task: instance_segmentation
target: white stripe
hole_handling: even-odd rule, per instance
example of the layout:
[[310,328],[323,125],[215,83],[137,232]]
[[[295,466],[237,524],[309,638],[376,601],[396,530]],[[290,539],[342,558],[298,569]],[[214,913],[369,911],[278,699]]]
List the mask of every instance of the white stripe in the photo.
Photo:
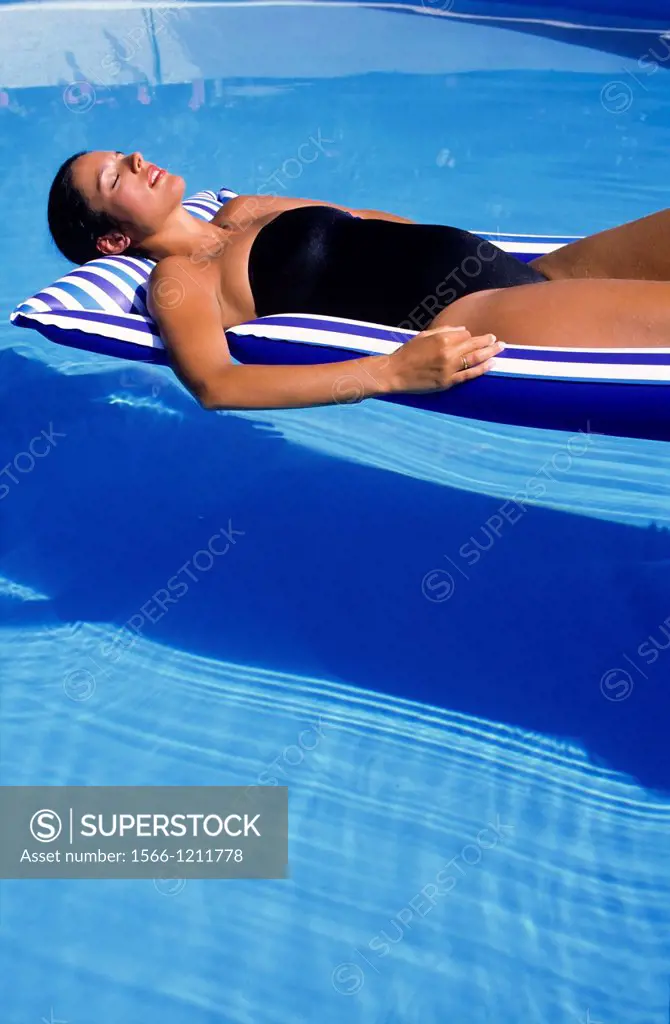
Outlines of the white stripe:
[[186,207],[198,205],[200,207],[205,206],[216,210],[221,206],[221,202],[210,196],[202,197],[203,198],[192,197],[182,204]]
[[[216,215],[222,204],[216,197],[216,193],[211,190],[205,190],[188,197],[183,203],[184,208],[192,215],[204,220],[212,219]],[[200,208],[205,205],[212,216],[209,219],[207,213]],[[198,203],[199,206],[193,205]]]
[[[65,283],[72,283],[102,305],[104,311],[113,314],[125,314],[129,311],[123,309],[116,300],[110,297],[101,286],[81,277],[75,271],[59,279],[56,286]],[[76,305],[69,308],[97,313],[101,310],[93,309],[76,299]],[[118,279],[114,284],[119,284]],[[47,290],[51,292],[52,288]]]
[[[127,314],[133,304],[144,305],[139,298],[137,289],[132,287],[129,283],[121,278],[118,273],[101,266],[98,261],[94,261],[91,265],[87,267],[88,272],[97,275],[102,279],[112,284],[125,296],[128,301],[129,305],[128,309],[124,309],[115,299],[109,299],[113,304],[114,309]],[[80,286],[90,283],[82,279]],[[75,278],[77,272],[73,272],[69,279]],[[63,278],[60,280],[65,280],[68,278]]]
[[518,253],[537,254],[541,255],[550,253],[563,247],[562,243],[554,244],[550,243],[530,242],[521,242],[519,241],[509,242],[486,236],[488,240],[492,242],[506,252],[514,254]]
[[192,207],[188,204],[184,204],[184,207],[187,211],[191,215],[206,222],[210,221],[219,209],[219,205],[212,211],[207,211],[194,206]]
[[25,315],[28,311],[35,312],[47,311],[51,309],[50,305],[42,300],[35,297],[31,297],[15,309],[10,316],[10,320],[13,320],[15,316],[22,312]]
[[[526,345],[522,346],[508,344],[506,348],[511,356],[512,351],[520,353],[518,358],[522,358],[523,352],[532,351],[546,353],[556,352],[565,353],[585,354],[594,352],[594,348],[585,346],[536,346]],[[653,354],[667,356],[670,363],[670,347],[597,347],[597,353],[604,354],[629,355],[633,356]]]
[[[668,365],[660,365],[559,362],[550,360],[538,361],[508,355],[493,361],[493,373],[502,376],[566,380],[588,380],[593,381],[670,383],[670,350],[638,350],[660,352],[669,356]],[[390,354],[398,348],[400,343],[345,333],[295,327],[265,325],[259,323],[234,327],[228,331],[242,338],[246,336],[272,340],[311,344],[379,354]],[[117,339],[132,343],[144,349],[162,350],[164,346],[157,335],[148,335],[132,327],[132,319],[144,320],[140,317],[127,316],[128,327],[113,326],[111,333],[102,313],[99,322],[62,316],[57,313],[31,313],[23,314],[27,319],[59,328],[67,334],[76,330],[112,340]],[[634,357],[636,350],[625,350]]]
[[133,279],[137,281],[138,285],[146,285],[152,269],[156,265],[154,261],[141,261],[133,257],[125,257],[124,260],[132,260],[132,264],[118,262],[117,258],[113,257],[97,259],[90,264],[84,265],[85,267],[95,265],[96,268],[102,266],[111,268],[112,272],[118,271],[117,268],[121,268]]
[[394,342],[347,333],[334,332],[312,328],[262,325],[246,325],[230,328],[227,332],[241,337],[248,336],[271,340],[303,343],[327,347],[333,347],[360,352],[368,352],[374,354],[390,354],[400,346],[403,342]]
[[659,383],[670,383],[670,365],[616,364],[603,363],[599,364],[591,363],[540,361],[512,358],[508,356],[500,359],[494,359],[493,370],[501,375],[546,378],[561,380],[581,380],[622,382],[631,381],[647,381]]
[[[275,314],[270,318],[283,320],[296,319],[301,319],[313,324],[315,330],[319,330],[319,323],[326,322],[347,327],[365,327],[387,331],[390,335],[403,334],[411,337],[418,332],[410,329],[392,327],[388,325],[382,325],[369,321],[363,321],[326,315],[295,313],[291,314]],[[285,330],[289,332],[296,329],[286,322]],[[261,318],[254,323],[263,326],[266,320]]]
[[187,199],[183,201],[183,205],[186,207],[191,204],[198,203],[202,205],[214,205],[216,209],[221,205],[215,194],[212,190],[205,190],[188,197]]
[[[330,324],[341,325],[345,327],[368,327],[380,331],[388,331],[389,335],[404,334],[411,338],[418,332],[409,331],[402,327],[396,328],[381,324],[374,324],[370,321],[356,321],[339,316],[316,315],[312,313],[276,313],[272,316],[267,316],[266,319],[279,319],[283,322],[292,319],[302,319],[308,323],[315,325],[315,330],[320,330],[316,324],[325,321]],[[510,352],[514,351],[519,353],[517,357],[521,358],[523,352],[592,352],[593,348],[586,345],[509,345],[505,346]],[[628,355],[667,355],[670,359],[670,346],[662,348],[655,347],[645,348],[621,348],[617,346],[610,348],[597,348],[598,352],[607,354]],[[261,317],[256,321],[237,327],[233,330],[240,331],[249,327],[260,336],[265,325],[265,318]],[[298,328],[286,326],[286,336]]]
[[[494,362],[494,369],[502,375],[513,376],[547,377],[555,379],[571,379],[624,381],[631,380],[670,381],[670,349],[614,349],[608,350],[598,349],[600,353],[630,354],[633,358],[640,353],[661,353],[669,355],[668,365],[645,365],[632,362],[627,364],[566,362],[551,360],[534,360],[509,355]],[[390,354],[398,348],[401,343],[349,333],[306,327],[265,324],[261,321],[256,324],[237,326],[227,332],[242,337],[248,336],[264,339],[342,348],[348,351],[367,352],[374,354]],[[591,349],[550,349],[542,347],[528,346],[534,351],[587,352]],[[409,335],[413,333],[398,328],[398,333]],[[309,315],[302,314],[300,318],[309,319]]]
[[[325,321],[336,325],[369,327],[374,329],[388,331],[390,335],[400,335],[413,336],[418,332],[402,328],[395,328],[370,322],[351,320],[323,315],[317,317],[313,314],[293,313],[295,314],[276,314],[271,318],[286,321],[290,319],[301,319],[313,324],[315,330],[322,330],[316,324]],[[520,354],[515,358],[522,358],[525,351],[548,353],[554,352],[582,354],[594,352],[593,347],[583,346],[535,346],[527,345],[521,346],[508,344],[506,347],[510,356],[513,351]],[[597,351],[601,354],[629,355],[634,356],[642,354],[649,355],[654,354],[667,356],[670,363],[670,347],[598,347]],[[273,328],[266,324],[265,319],[261,318],[248,325],[235,326],[235,332],[255,333],[262,337],[263,330],[268,331]],[[284,340],[291,340],[291,332],[298,330],[287,322],[278,325],[284,333]],[[248,326],[250,331],[245,331]]]
[[527,234],[522,234],[503,231],[497,231],[494,233],[487,231],[476,231],[472,230],[471,233],[494,239],[515,239],[540,241],[549,243],[566,244],[583,239],[584,236],[547,235]]
[[184,204],[184,207],[190,215],[202,220],[207,221],[211,219],[206,211],[203,210],[196,207],[190,207],[189,204]]
[[[164,347],[159,337],[141,332],[129,325],[128,327],[111,326],[105,322],[102,312],[100,322],[62,316],[57,313],[38,313],[34,314],[24,314],[27,318],[48,326],[53,326],[58,328],[66,334],[71,334],[78,330],[108,340],[120,340],[130,342],[142,348],[157,349],[163,349]],[[125,318],[131,323],[134,318],[145,323],[146,319],[129,315]]]
[[55,284],[40,290],[45,294],[47,294],[60,302],[63,307],[75,311],[82,311],[83,308],[81,302],[65,291],[61,291],[58,284],[67,278],[61,278]]

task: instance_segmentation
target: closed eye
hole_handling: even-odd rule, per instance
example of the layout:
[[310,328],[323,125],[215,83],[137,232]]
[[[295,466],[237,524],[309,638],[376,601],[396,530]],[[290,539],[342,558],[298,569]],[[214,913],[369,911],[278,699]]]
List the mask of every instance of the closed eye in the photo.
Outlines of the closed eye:
[[[112,185],[112,188],[114,188],[118,182],[120,177],[121,176],[117,173]],[[116,157],[123,157],[123,153],[120,151],[116,151],[115,154]]]

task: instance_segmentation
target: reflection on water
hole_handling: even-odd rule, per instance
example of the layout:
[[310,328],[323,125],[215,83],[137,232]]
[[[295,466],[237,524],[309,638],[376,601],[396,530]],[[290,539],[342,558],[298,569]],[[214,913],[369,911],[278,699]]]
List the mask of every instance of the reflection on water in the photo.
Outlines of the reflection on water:
[[589,763],[578,747],[439,709],[313,678],[188,655],[140,638],[122,665],[111,667],[92,692],[66,691],[56,680],[104,643],[106,630],[85,626],[73,631],[6,632],[5,644],[21,656],[4,693],[3,782],[66,784],[286,784],[291,788],[291,879],[286,882],[223,883],[190,881],[166,892],[148,882],[31,883],[30,913],[21,882],[3,883],[3,959],[20,982],[8,995],[5,1020],[37,1019],[52,1004],[64,1020],[85,1019],[92,1003],[98,1020],[114,1021],[113,1005],[135,1019],[210,1020],[298,1021],[323,1020],[438,1022],[448,1012],[475,1021],[581,1019],[644,1022],[663,1019],[667,955],[659,940],[669,907],[666,871],[667,806],[624,779]]
[[[255,415],[204,414],[165,369],[132,366],[56,346],[0,325],[1,466],[0,551],[2,784],[286,784],[290,787],[291,878],[288,882],[220,883],[1,883],[0,938],[6,988],[2,1022],[48,1021],[291,1022],[592,1021],[651,1024],[667,1012],[668,828],[667,697],[670,535],[667,445],[594,437],[566,462],[565,435],[490,426],[380,404]],[[303,195],[482,229],[578,234],[641,215],[667,203],[668,81],[662,72],[639,79],[623,107],[614,90],[640,43],[633,34],[610,49],[468,24],[459,27],[386,12],[246,9],[185,22],[179,64],[174,26],[131,38],[120,11],[62,24],[24,20],[2,72],[25,71],[46,30],[66,33],[69,58],[49,89],[0,81],[0,154],[6,174],[0,209],[7,236],[0,299],[5,310],[64,270],[45,234],[44,197],[58,161],[79,148],[134,148],[187,177],[188,185]],[[103,87],[92,69],[94,37],[124,71]],[[330,26],[328,48],[304,43],[315,18]],[[45,457],[30,461],[30,440],[46,431],[53,440]],[[309,164],[295,156],[309,138],[321,144]],[[254,47],[234,45],[255,18]],[[518,495],[526,498],[513,523],[504,511]]]

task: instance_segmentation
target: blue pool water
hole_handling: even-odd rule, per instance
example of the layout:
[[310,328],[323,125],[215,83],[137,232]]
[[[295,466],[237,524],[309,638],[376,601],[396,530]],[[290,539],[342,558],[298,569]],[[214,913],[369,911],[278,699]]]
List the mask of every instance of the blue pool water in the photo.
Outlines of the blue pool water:
[[[9,465],[44,430],[53,438],[48,456],[17,476],[0,503],[0,767],[2,784],[151,785],[288,784],[290,797],[290,880],[242,882],[56,881],[0,883],[1,1021],[5,1024],[159,1024],[444,1024],[667,1024],[669,999],[670,775],[666,731],[670,706],[670,458],[665,444],[497,427],[375,403],[295,412],[214,415],[200,411],[167,370],[133,366],[57,347],[0,323],[1,466]],[[569,234],[594,231],[669,205],[670,61],[649,69],[649,51],[664,55],[658,32],[599,30],[595,14],[558,31],[524,2],[502,28],[491,5],[426,4],[416,12],[320,5],[4,5],[0,12],[1,221],[5,230],[0,291],[3,313],[65,269],[45,231],[45,193],[59,161],[80,148],[135,149],[186,177],[189,191],[211,186],[314,197],[484,230]],[[125,623],[221,529],[235,540],[208,572],[195,571],[183,598],[124,648]],[[520,521],[497,523],[507,498],[529,494]]]

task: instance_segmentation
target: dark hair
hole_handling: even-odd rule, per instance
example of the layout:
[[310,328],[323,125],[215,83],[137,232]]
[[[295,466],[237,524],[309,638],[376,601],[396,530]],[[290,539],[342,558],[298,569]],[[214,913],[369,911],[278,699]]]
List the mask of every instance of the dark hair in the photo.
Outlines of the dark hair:
[[[96,247],[96,240],[109,232],[121,229],[119,223],[104,212],[97,212],[91,209],[86,199],[74,184],[72,170],[74,162],[89,151],[80,151],[67,159],[58,170],[51,185],[48,201],[48,222],[51,235],[60,252],[71,262],[81,264],[104,255]],[[124,255],[141,256],[146,255],[138,248],[132,247],[125,250]]]

